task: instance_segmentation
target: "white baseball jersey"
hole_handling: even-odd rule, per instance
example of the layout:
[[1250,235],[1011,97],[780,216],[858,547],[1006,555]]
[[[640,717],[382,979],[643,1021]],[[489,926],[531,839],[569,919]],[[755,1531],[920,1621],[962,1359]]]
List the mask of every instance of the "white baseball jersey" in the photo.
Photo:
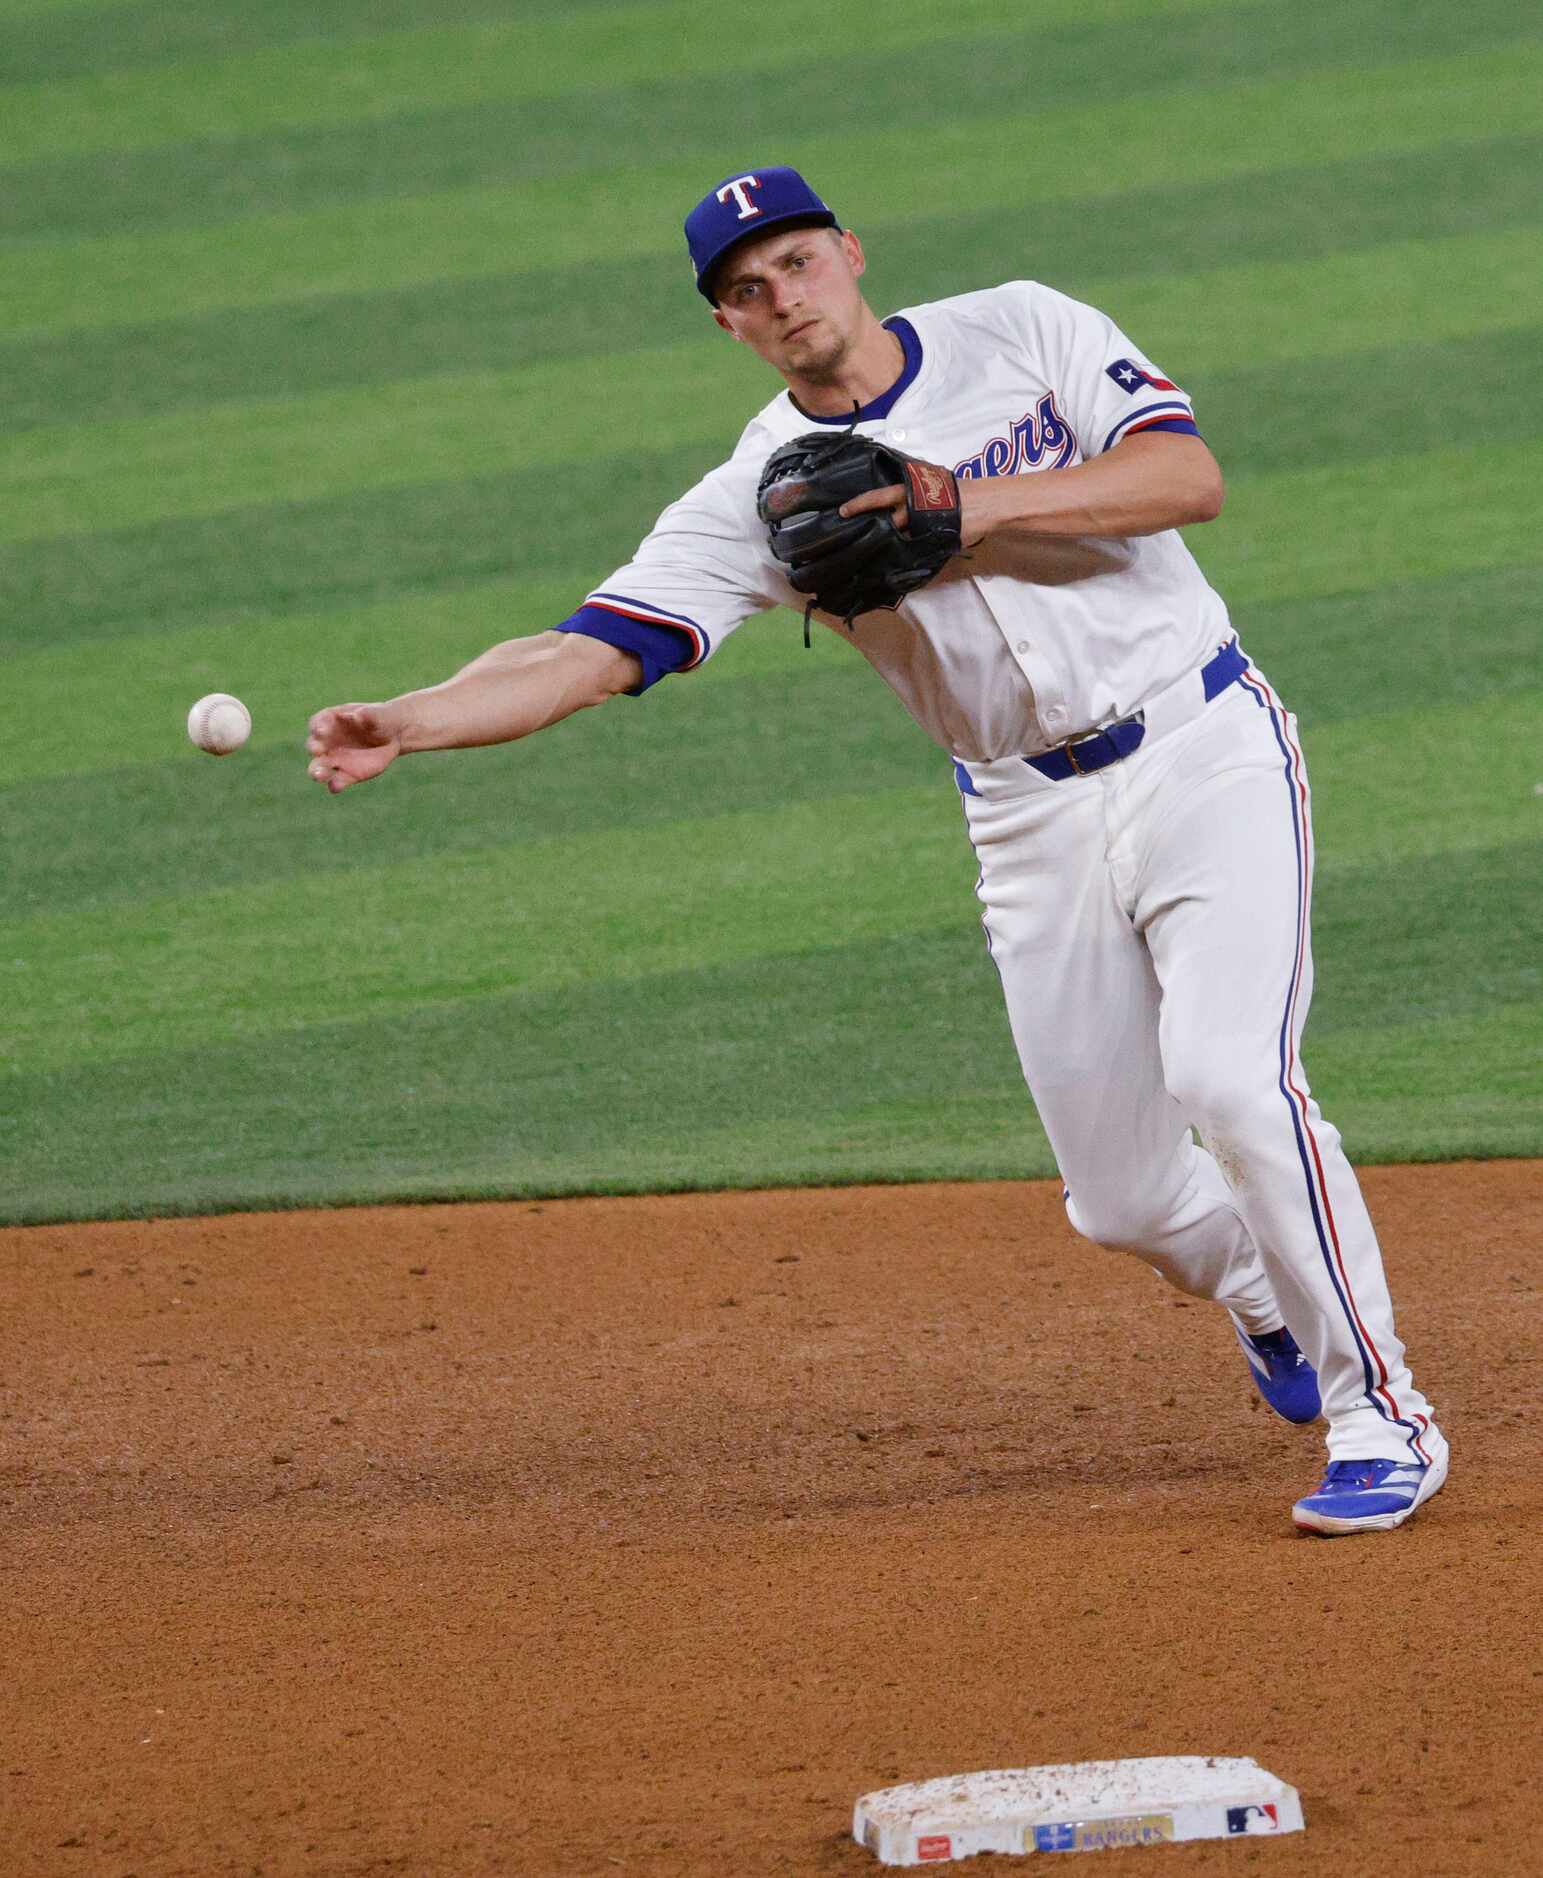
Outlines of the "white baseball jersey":
[[[855,622],[854,641],[930,736],[954,757],[976,761],[1041,752],[1134,709],[1212,654],[1230,632],[1225,606],[1206,581],[1176,530],[1143,538],[992,543],[956,560],[894,612],[872,611]],[[860,411],[858,428],[968,478],[1064,467],[1097,457],[1137,430],[1159,427],[1195,432],[1191,403],[1104,314],[1038,282],[1017,282],[907,310],[885,323],[903,343],[905,366],[895,385]],[[645,687],[667,671],[700,665],[748,616],[777,604],[804,609],[769,547],[754,505],[765,459],[781,443],[817,428],[842,430],[852,418],[811,419],[784,390],[748,424],[732,457],[664,511],[630,562],[611,575],[563,625],[629,647],[645,658]]]

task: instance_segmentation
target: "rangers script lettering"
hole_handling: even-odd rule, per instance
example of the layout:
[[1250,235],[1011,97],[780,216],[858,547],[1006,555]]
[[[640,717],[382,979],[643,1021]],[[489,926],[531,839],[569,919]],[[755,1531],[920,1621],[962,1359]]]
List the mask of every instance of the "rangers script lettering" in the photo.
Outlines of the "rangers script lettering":
[[1077,459],[1076,439],[1055,407],[1054,392],[1047,392],[1032,412],[1026,413],[1011,425],[1006,435],[993,437],[983,449],[953,466],[956,478],[976,478],[1009,475],[1040,467],[1064,467]]

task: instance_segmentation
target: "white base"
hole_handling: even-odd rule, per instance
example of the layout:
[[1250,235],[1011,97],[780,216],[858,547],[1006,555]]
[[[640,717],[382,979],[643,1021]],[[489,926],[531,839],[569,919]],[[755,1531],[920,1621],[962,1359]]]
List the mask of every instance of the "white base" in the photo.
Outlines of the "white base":
[[1284,1833],[1303,1829],[1302,1806],[1296,1790],[1244,1757],[1168,1756],[985,1771],[901,1785],[867,1794],[856,1802],[852,1835],[885,1865],[906,1866],[954,1861],[987,1852],[1022,1855],[1043,1851],[1086,1851],[1164,1842]]

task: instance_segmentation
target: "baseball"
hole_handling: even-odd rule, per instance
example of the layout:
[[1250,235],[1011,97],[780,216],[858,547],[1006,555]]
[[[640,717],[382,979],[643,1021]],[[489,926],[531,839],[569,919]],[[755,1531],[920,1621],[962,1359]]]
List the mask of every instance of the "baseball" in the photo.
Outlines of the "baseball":
[[211,755],[226,755],[238,749],[248,740],[253,724],[247,706],[231,694],[215,693],[201,698],[190,710],[187,721],[188,735],[197,747]]

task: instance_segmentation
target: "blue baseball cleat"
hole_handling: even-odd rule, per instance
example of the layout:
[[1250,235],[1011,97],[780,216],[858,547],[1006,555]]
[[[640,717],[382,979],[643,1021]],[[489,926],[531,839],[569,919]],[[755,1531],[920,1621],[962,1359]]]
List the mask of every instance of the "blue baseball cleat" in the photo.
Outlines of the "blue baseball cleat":
[[1261,1335],[1249,1335],[1233,1324],[1261,1396],[1274,1412],[1291,1423],[1304,1424],[1317,1420],[1322,1410],[1316,1371],[1295,1342],[1288,1328]]
[[1395,1529],[1444,1484],[1448,1469],[1448,1447],[1433,1428],[1422,1438],[1433,1459],[1423,1465],[1415,1459],[1342,1460],[1331,1463],[1318,1489],[1295,1504],[1292,1517],[1296,1527],[1329,1536]]

